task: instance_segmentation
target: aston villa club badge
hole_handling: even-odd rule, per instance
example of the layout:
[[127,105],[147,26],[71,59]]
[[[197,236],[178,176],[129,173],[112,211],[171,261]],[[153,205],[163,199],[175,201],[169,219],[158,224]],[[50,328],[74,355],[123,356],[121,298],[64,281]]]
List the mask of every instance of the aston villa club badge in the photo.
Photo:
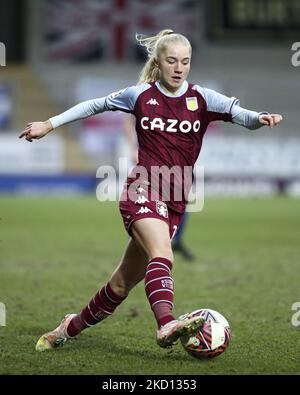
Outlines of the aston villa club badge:
[[156,201],[156,210],[159,215],[165,218],[168,218],[168,209],[166,203],[160,201]]
[[187,109],[191,111],[196,111],[198,108],[198,104],[197,97],[187,97],[186,100]]

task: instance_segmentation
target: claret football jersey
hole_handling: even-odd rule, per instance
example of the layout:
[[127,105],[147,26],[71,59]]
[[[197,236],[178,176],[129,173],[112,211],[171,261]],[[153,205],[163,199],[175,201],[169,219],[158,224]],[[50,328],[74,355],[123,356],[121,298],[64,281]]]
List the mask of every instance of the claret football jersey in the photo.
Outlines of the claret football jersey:
[[138,165],[144,167],[147,171],[148,181],[153,189],[159,189],[161,199],[166,201],[173,210],[180,212],[184,211],[188,193],[192,183],[192,170],[201,149],[202,140],[209,123],[215,120],[232,121],[231,107],[239,101],[235,98],[230,98],[208,89],[185,82],[178,93],[174,96],[163,91],[158,81],[131,87],[108,96],[105,101],[105,110],[120,110],[134,114],[136,118],[136,129],[139,148],[139,160]]
[[262,126],[259,121],[259,113],[241,108],[238,100],[234,97],[228,97],[213,90],[189,83],[185,81],[175,95],[165,91],[159,81],[129,87],[104,97],[90,100],[80,103],[61,114],[50,118],[53,128],[106,111],[121,111],[133,114],[136,118],[136,129],[139,148],[139,162],[128,179],[128,183],[138,177],[138,170],[144,169],[144,183],[161,194],[160,198],[168,203],[169,207],[178,212],[184,212],[188,194],[192,184],[192,169],[200,152],[204,134],[210,122],[218,120],[236,123],[250,129],[256,129]]

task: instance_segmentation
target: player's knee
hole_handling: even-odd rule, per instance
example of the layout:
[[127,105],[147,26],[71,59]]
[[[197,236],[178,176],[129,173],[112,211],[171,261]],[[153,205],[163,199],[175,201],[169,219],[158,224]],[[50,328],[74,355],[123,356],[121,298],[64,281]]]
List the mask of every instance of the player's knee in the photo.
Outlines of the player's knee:
[[157,248],[155,248],[152,252],[151,250],[150,258],[151,260],[157,257],[161,257],[167,259],[173,263],[174,259],[173,252],[171,246],[172,245],[164,245]]

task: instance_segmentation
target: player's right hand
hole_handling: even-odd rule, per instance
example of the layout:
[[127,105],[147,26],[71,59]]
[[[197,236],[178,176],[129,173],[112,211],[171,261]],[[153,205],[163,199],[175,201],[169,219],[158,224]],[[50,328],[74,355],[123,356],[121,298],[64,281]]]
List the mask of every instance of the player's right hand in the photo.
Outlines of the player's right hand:
[[51,122],[48,120],[44,122],[34,122],[28,123],[26,127],[20,135],[19,138],[23,138],[24,136],[27,141],[32,142],[33,139],[39,139],[43,137],[49,133],[53,128]]

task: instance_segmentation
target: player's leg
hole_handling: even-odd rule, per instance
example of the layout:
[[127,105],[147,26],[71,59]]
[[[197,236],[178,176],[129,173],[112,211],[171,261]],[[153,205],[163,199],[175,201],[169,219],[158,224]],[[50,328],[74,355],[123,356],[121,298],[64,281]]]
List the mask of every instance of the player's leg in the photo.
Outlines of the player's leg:
[[140,281],[144,278],[147,264],[147,258],[144,252],[136,243],[133,239],[130,239],[124,254],[119,265],[113,274],[109,282],[97,292],[95,296],[90,301],[82,310],[79,314],[70,314],[65,317],[57,328],[52,331],[45,334],[39,339],[36,346],[36,350],[41,351],[55,348],[64,343],[69,339],[73,337],[86,328],[93,326],[109,316],[112,315],[117,306],[126,298],[130,290]]
[[182,221],[181,222],[172,240],[172,247],[173,245],[174,244],[179,244],[182,240],[183,235],[186,227],[186,225],[188,218],[188,214],[185,212],[183,215]]
[[132,233],[135,240],[143,249],[146,253],[149,259],[145,276],[145,289],[147,297],[156,319],[158,327],[157,336],[157,342],[162,347],[167,347],[171,346],[176,342],[178,338],[185,334],[195,330],[202,324],[203,320],[199,318],[186,316],[182,319],[176,320],[173,314],[173,304],[174,292],[172,272],[173,258],[170,236],[172,229],[165,221],[155,218],[144,218],[135,222],[132,226]]
[[169,225],[164,221],[157,218],[144,218],[134,222],[131,228],[132,233],[134,238],[137,242],[139,246],[140,245],[147,255],[149,260],[154,258],[159,255],[169,260],[173,263],[173,255],[170,238],[170,234]]
[[68,332],[69,336],[73,337],[83,330],[96,324],[114,313],[115,309],[124,301],[133,287],[144,278],[147,259],[145,254],[132,238],[130,240],[124,254],[117,268],[116,268],[107,284],[102,287],[78,315],[72,319],[68,328]]
[[172,276],[173,256],[170,239],[169,230],[169,225],[164,221],[157,218],[144,218],[134,222],[131,228],[133,237],[146,253],[148,259],[145,277],[145,291],[157,322],[158,328],[170,321],[174,320],[173,311],[173,280]]
[[113,273],[110,280],[110,284],[114,292],[120,296],[126,297],[132,288],[140,282],[145,276],[148,259],[146,254],[139,244],[137,244],[135,240],[131,238],[123,256],[120,263]]
[[186,247],[183,241],[183,237],[186,227],[188,220],[188,214],[186,211],[183,216],[183,218],[177,231],[173,239],[172,240],[172,247],[174,252],[177,252],[181,254],[184,259],[191,261],[195,259],[195,255],[194,254],[190,249]]

